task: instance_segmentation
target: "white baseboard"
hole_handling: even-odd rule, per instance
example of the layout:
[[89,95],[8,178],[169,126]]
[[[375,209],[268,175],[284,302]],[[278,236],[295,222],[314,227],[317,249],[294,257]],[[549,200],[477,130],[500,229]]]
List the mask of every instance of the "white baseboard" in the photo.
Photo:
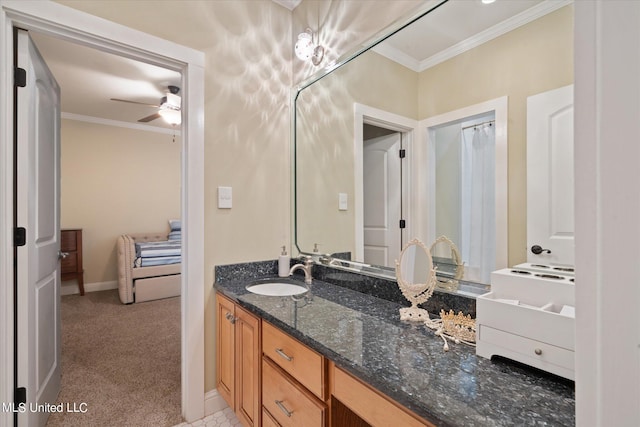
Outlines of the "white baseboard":
[[[106,290],[117,289],[118,287],[118,282],[114,280],[114,281],[97,282],[89,283],[84,283],[84,288],[85,292],[93,292]],[[79,294],[79,288],[77,284],[77,281],[73,280],[74,281],[65,281],[61,286],[61,294],[62,296],[75,294]]]
[[204,405],[205,413],[205,417],[212,414],[220,411],[228,407],[226,402],[216,389],[214,389],[205,393],[205,400]]

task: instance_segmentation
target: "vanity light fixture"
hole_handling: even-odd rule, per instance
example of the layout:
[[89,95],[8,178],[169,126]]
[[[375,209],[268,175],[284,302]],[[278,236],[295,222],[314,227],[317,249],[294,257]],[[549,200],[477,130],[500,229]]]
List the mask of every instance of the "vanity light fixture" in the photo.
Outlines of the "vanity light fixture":
[[481,0],[483,4],[490,4],[495,2],[497,0]]
[[306,30],[298,35],[298,39],[295,45],[295,52],[297,57],[301,60],[305,61],[311,59],[312,63],[316,66],[320,64],[324,56],[324,47],[318,44],[315,44],[313,38],[313,32],[309,27]]

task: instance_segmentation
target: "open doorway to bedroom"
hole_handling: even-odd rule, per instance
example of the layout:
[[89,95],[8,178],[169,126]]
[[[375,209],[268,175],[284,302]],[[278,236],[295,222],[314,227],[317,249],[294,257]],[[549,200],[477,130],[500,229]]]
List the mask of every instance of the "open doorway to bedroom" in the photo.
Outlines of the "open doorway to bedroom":
[[[154,261],[162,264],[152,266],[162,278],[160,283],[153,282],[144,295],[136,290],[133,278],[140,276],[134,268],[148,261],[137,258],[133,241],[122,242],[122,236],[144,236],[143,240],[166,241],[180,252],[181,216],[181,160],[182,144],[179,124],[172,126],[166,123],[158,113],[168,94],[177,94],[183,76],[177,72],[75,44],[31,31],[31,36],[61,87],[62,110],[61,131],[61,224],[63,243],[67,231],[81,231],[80,245],[75,245],[81,254],[72,259],[83,275],[83,283],[78,280],[62,281],[62,384],[58,402],[84,402],[88,412],[51,414],[47,426],[72,425],[75,418],[85,424],[173,425],[181,422],[181,347],[180,260],[171,252],[171,259],[163,260],[164,255],[156,256]],[[138,279],[149,282],[151,275]],[[80,283],[86,292],[80,296]],[[131,252],[123,246],[131,244]]]

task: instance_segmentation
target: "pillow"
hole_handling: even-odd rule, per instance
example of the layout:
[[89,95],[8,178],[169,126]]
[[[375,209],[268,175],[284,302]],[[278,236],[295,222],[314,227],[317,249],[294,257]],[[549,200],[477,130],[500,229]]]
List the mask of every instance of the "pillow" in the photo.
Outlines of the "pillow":
[[169,220],[169,223],[171,231],[180,231],[181,229],[181,222],[179,219],[175,219],[173,220]]
[[175,230],[177,231],[171,231],[168,235],[168,240],[181,240],[181,231],[179,230]]

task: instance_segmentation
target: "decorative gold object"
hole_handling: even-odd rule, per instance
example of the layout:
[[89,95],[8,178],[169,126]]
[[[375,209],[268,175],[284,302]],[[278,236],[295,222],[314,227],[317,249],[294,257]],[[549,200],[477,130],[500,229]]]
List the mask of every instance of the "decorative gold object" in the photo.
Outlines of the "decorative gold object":
[[411,307],[405,307],[400,309],[400,320],[422,321],[429,320],[429,314],[427,310],[417,307],[417,305],[426,302],[432,295],[436,285],[435,270],[433,267],[432,258],[429,251],[421,241],[417,239],[412,239],[403,249],[400,256],[400,261],[396,260],[396,276],[399,288],[407,300],[411,303]]
[[452,309],[447,313],[443,310],[440,311],[440,319],[429,319],[425,321],[425,325],[430,329],[435,330],[435,334],[443,339],[444,343],[443,350],[448,352],[449,348],[447,338],[453,340],[456,344],[463,343],[475,347],[476,335],[476,324],[475,319],[471,319],[471,315],[465,315],[460,311],[456,315]]

